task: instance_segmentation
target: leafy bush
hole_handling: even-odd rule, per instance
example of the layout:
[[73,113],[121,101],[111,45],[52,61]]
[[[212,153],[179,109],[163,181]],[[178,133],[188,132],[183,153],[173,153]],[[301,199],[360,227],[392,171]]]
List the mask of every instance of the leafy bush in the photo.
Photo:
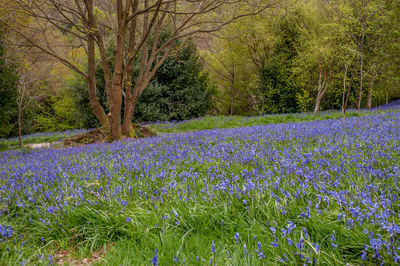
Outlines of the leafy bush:
[[146,121],[169,121],[174,120],[181,121],[205,115],[211,106],[211,97],[212,90],[208,84],[208,80],[206,75],[202,73],[202,69],[195,45],[190,41],[181,52],[175,57],[168,58],[162,66],[157,72],[152,83],[148,85],[139,99],[134,115],[134,119],[141,122]]

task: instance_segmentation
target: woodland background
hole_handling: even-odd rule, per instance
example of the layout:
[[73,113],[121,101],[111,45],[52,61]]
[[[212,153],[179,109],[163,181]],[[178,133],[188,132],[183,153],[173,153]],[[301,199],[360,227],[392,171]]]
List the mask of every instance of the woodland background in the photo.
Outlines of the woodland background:
[[[301,0],[297,1],[280,1],[257,15],[245,17],[227,25],[221,30],[212,34],[194,36],[184,42],[174,45],[174,51],[157,71],[140,97],[133,116],[133,122],[180,121],[207,115],[258,115],[280,113],[315,112],[331,109],[371,108],[400,98],[400,1],[356,0],[349,1]],[[0,22],[0,138],[12,137],[18,135],[18,112],[20,112],[23,135],[37,132],[99,127],[99,123],[93,114],[89,102],[87,81],[61,64],[58,60],[38,51],[27,50],[8,26]],[[98,97],[101,105],[108,112],[104,80],[104,71],[101,64],[97,64],[95,72]],[[83,68],[87,68],[85,54],[79,46],[68,55]],[[1,1],[0,14],[12,24],[14,19],[29,25],[32,21],[24,21],[24,16],[7,18],[7,1]],[[140,69],[140,57],[133,61],[133,83]],[[160,39],[167,38],[172,32],[166,27],[161,30]],[[106,47],[110,59],[115,55],[115,46],[111,44]],[[60,32],[59,38],[68,43],[69,34]],[[151,46],[151,36],[148,41]]]

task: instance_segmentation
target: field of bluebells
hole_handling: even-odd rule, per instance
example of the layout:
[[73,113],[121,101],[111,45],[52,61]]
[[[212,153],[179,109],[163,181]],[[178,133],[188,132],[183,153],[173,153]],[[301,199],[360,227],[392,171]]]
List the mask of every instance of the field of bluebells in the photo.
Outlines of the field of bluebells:
[[360,125],[356,125],[356,118],[295,123],[277,124],[229,129],[217,129],[178,134],[165,134],[157,137],[67,149],[43,149],[26,152],[15,150],[0,153],[0,264],[57,264],[60,251],[68,251],[68,256],[76,259],[87,257],[99,249],[106,250],[98,264],[107,263],[113,265],[161,265],[320,264],[345,265],[400,264],[400,108],[372,111],[360,119]]

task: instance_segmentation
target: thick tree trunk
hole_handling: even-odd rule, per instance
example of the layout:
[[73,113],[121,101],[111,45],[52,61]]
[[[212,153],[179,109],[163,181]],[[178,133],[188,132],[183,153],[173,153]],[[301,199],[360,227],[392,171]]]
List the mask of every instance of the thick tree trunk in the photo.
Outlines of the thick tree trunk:
[[135,137],[135,133],[133,128],[132,125],[133,114],[136,106],[137,100],[138,98],[133,95],[131,95],[125,99],[124,115],[122,127],[122,133],[126,136],[131,137]]
[[122,84],[120,72],[116,72],[116,76],[114,73],[114,75],[110,98],[111,98],[110,109],[110,135],[108,140],[111,141],[117,140],[121,138],[122,137],[121,132],[121,116],[122,94]]
[[[133,138],[137,136],[132,126],[132,122],[133,114],[136,103],[134,100],[134,96],[132,93],[132,88],[133,66],[133,56],[127,60],[128,61],[127,65],[125,69],[125,78],[126,76],[125,84],[125,88],[124,111],[124,115],[122,127],[122,131],[123,135]],[[129,41],[128,54],[133,55],[136,43],[136,32],[137,22],[136,17],[131,21],[129,32]],[[132,5],[132,13],[136,12],[138,7],[139,1],[135,0]]]
[[132,126],[132,122],[133,114],[135,107],[136,103],[133,98],[132,98],[125,100],[124,116],[124,120],[122,126],[122,133],[127,136],[131,137],[135,137],[135,133],[133,128]]
[[121,129],[121,111],[122,103],[123,69],[123,52],[125,43],[126,28],[127,26],[124,17],[125,15],[122,11],[122,4],[117,0],[118,8],[118,30],[116,50],[114,70],[112,81],[112,84],[110,96],[111,101],[109,105],[110,105],[110,124],[111,129],[108,141],[118,140],[122,138]]
[[21,109],[18,105],[18,132],[19,146],[21,149],[22,144],[21,123]]
[[100,123],[101,127],[105,127],[104,128],[109,126],[109,123],[108,118],[99,102],[98,101],[97,97],[95,81],[94,74],[90,74],[91,70],[90,71],[90,67],[88,67],[88,71],[89,75],[88,79],[89,97],[90,103],[94,113],[96,117]]
[[132,120],[134,111],[140,95],[140,92],[147,86],[147,82],[143,81],[135,81],[137,82],[135,85],[134,91],[135,93],[128,98],[129,97],[126,98],[124,112],[124,119],[122,127],[122,133],[127,136],[130,137],[134,137],[136,136],[134,130],[132,126]]
[[372,96],[373,88],[375,80],[375,76],[372,76],[371,79],[369,88],[367,98],[367,108],[370,109],[371,109],[372,105]]
[[124,59],[123,61],[125,46],[125,40],[129,21],[127,19],[129,15],[129,11],[132,6],[133,1],[125,1],[125,7],[122,0],[116,0],[117,8],[117,15],[118,25],[117,38],[115,59],[114,70],[112,78],[112,82],[110,96],[110,101],[109,105],[110,109],[110,133],[108,137],[107,141],[111,142],[122,138],[121,128],[121,112],[122,104],[123,82],[124,78],[127,79],[124,67]]

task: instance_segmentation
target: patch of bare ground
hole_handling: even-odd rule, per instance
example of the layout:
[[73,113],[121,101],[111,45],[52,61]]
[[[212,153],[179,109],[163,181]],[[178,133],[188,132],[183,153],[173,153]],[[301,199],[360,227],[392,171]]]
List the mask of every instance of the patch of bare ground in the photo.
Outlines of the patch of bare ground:
[[[69,138],[64,141],[63,144],[64,147],[74,147],[97,143],[102,143],[106,142],[109,133],[109,129],[101,128],[97,128],[99,129],[94,129],[89,131]],[[135,130],[136,138],[140,138],[151,137],[158,135],[148,128],[142,125],[134,124],[133,129]]]
[[71,266],[86,265],[92,265],[96,263],[101,261],[106,251],[108,251],[111,247],[111,245],[108,245],[104,247],[95,252],[93,252],[89,258],[75,258],[71,256],[71,252],[66,250],[62,251],[58,251],[54,256],[54,258],[56,265],[67,265]]

